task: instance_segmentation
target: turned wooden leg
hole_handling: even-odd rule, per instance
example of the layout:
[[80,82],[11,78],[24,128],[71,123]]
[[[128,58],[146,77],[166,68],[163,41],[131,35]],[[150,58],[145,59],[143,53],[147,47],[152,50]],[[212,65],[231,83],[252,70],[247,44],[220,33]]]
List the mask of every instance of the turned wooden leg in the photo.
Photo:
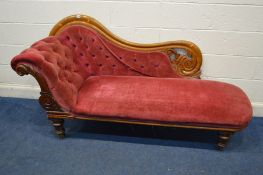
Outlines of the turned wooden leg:
[[217,147],[219,150],[223,150],[227,144],[230,138],[230,136],[234,133],[230,131],[220,131],[219,134],[218,140]]
[[55,131],[56,135],[60,138],[64,138],[65,136],[64,121],[64,119],[56,118],[50,118],[51,122],[52,121]]

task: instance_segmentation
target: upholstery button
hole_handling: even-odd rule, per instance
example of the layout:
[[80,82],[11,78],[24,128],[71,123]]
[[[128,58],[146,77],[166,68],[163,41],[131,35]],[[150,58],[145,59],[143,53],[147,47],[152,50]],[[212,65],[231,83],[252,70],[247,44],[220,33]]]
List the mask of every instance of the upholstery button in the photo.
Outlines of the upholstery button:
[[89,63],[84,64],[88,67],[89,65]]
[[134,59],[134,63],[135,62],[138,60]]
[[65,39],[70,40],[70,37],[68,36],[65,37],[67,38]]
[[121,55],[119,58],[120,59],[122,59]]
[[82,53],[80,53],[80,56],[84,56],[84,54]]
[[74,44],[71,45],[75,48],[76,48],[76,45]]
[[92,54],[92,57],[95,57],[95,54]]
[[94,38],[91,39],[93,43],[95,40]]
[[114,65],[113,63],[112,67],[116,67],[115,63]]
[[60,67],[62,67],[62,66],[61,62],[59,62],[56,64]]
[[144,68],[144,66],[142,65],[139,67]]
[[103,48],[101,47],[99,47],[99,50],[103,50]]
[[103,66],[101,65],[103,64],[98,64],[99,67]]
[[109,58],[109,56],[107,55],[104,56],[107,58]]

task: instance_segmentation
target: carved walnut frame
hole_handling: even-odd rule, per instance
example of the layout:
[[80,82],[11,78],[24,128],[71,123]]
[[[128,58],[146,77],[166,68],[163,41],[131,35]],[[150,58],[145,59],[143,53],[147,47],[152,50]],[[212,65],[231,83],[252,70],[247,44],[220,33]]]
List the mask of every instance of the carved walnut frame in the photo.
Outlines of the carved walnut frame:
[[[172,67],[179,75],[185,78],[196,78],[200,79],[202,60],[202,55],[200,50],[194,43],[187,41],[178,41],[148,44],[140,44],[127,41],[118,37],[112,33],[100,23],[98,21],[91,17],[83,15],[72,15],[61,20],[54,26],[49,35],[54,36],[56,35],[66,27],[73,25],[81,25],[90,27],[94,29],[114,43],[127,48],[144,51],[147,50],[164,52],[168,55]],[[230,135],[243,128],[231,128],[211,126],[202,126],[187,124],[173,123],[175,124],[167,123],[161,123],[149,121],[140,121],[111,118],[112,119],[95,116],[87,117],[76,116],[62,110],[52,95],[46,82],[43,76],[34,71],[30,66],[29,66],[22,63],[17,65],[15,69],[18,75],[22,76],[24,75],[31,74],[38,82],[41,89],[39,100],[40,105],[47,111],[48,119],[52,121],[57,135],[63,138],[65,134],[65,130],[63,124],[65,119],[77,119],[101,121],[112,122],[158,126],[173,127],[184,128],[199,129],[219,131],[219,139],[217,146],[221,151],[224,147],[229,139]]]

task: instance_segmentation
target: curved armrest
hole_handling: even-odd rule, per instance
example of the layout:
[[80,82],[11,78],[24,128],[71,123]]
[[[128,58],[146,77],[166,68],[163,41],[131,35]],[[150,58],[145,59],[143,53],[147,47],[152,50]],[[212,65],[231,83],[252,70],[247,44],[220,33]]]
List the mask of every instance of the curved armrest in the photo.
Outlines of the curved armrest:
[[80,74],[77,66],[74,62],[74,60],[70,49],[62,44],[56,37],[48,37],[44,39],[39,41],[34,44],[29,48],[25,50],[18,55],[12,59],[11,64],[12,68],[20,75],[28,74],[32,74],[37,80],[41,88],[42,93],[45,92],[50,92],[62,109],[69,111],[72,106],[76,104],[77,93],[79,88],[83,82],[83,78]]

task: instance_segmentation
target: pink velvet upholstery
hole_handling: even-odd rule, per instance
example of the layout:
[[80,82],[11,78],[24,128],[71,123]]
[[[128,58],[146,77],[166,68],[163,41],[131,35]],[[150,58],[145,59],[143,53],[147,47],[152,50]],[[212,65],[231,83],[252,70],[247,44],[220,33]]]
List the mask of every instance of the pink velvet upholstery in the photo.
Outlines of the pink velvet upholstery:
[[79,92],[77,103],[73,112],[78,114],[89,115],[124,118],[156,121],[182,123],[192,123],[201,125],[203,124],[220,125],[237,127],[244,126],[251,120],[252,110],[251,105],[247,97],[241,89],[235,86],[230,84],[212,81],[189,79],[160,78],[142,77],[129,76],[125,77],[121,76],[92,76],[85,81]]
[[12,60],[11,64],[14,70],[18,63],[28,64],[45,77],[47,82],[54,97],[64,110],[69,111],[76,103],[76,99],[78,90],[85,79],[92,75],[120,75],[124,76],[128,75],[141,76],[172,77],[180,77],[172,70],[167,56],[160,52],[143,52],[122,48],[113,44],[94,30],[90,28],[78,26],[72,26],[63,30],[58,36],[46,38],[37,42],[17,56]]
[[72,26],[64,30],[57,36],[61,43],[67,46],[71,49],[73,54],[76,61],[83,71],[86,78],[91,75],[143,75],[157,77],[179,77],[171,67],[168,56],[160,52],[144,51],[135,51],[130,49],[122,48],[116,45],[111,42],[94,30],[90,28],[86,28],[78,26]]
[[172,69],[167,55],[161,52],[153,51],[136,51],[131,49],[123,48],[111,42],[93,29],[79,26],[72,26],[65,29],[56,36],[46,38],[37,42],[14,58],[11,63],[13,70],[19,64],[23,64],[27,65],[44,77],[54,98],[63,110],[76,114],[84,116],[88,116],[92,115],[109,117],[126,118],[137,120],[146,120],[168,122],[223,125],[237,127],[245,126],[250,119],[252,114],[251,105],[246,95],[238,88],[232,85],[211,81],[183,79],[178,75]]

